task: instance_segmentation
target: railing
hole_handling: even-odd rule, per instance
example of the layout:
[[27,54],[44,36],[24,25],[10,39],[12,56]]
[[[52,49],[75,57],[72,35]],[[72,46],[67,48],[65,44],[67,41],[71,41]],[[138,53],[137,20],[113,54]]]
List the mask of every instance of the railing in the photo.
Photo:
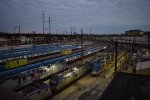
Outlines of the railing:
[[[115,57],[114,59],[110,61],[104,66],[103,67],[102,71],[101,76],[108,78],[113,76],[115,67],[114,68],[115,64]],[[127,58],[124,51],[120,53],[117,58],[117,71],[122,71],[124,67],[123,66]]]

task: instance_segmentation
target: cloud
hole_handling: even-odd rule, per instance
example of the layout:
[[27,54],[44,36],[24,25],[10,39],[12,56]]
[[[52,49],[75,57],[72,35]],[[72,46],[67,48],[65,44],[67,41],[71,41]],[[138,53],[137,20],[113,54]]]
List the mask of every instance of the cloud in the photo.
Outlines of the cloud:
[[[12,29],[15,25],[19,25],[22,27],[22,31],[27,32],[32,32],[33,29],[37,31],[38,32],[42,32],[42,16],[43,10],[45,13],[45,20],[47,21],[49,16],[51,16],[52,20],[53,31],[56,31],[58,27],[62,27],[61,28],[62,31],[70,28],[71,25],[77,27],[78,31],[81,28],[91,28],[96,30],[96,32],[107,32],[108,27],[110,28],[108,32],[114,32],[114,31],[118,32],[125,31],[126,28],[122,28],[125,26],[133,27],[139,26],[137,27],[138,29],[140,25],[142,30],[143,29],[147,30],[147,27],[150,26],[150,17],[149,19],[150,13],[150,1],[148,0],[95,0],[35,0],[1,0],[0,3],[0,15],[1,13],[0,20],[0,31],[12,31]],[[117,27],[121,27],[122,30],[117,30],[116,31]],[[45,22],[46,24],[47,27],[48,23],[49,22]]]

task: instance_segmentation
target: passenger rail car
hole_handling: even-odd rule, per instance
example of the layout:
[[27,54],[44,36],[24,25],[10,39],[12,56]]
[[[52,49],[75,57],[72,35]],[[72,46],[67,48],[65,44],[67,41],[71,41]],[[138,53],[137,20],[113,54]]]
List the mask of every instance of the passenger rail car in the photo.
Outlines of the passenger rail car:
[[50,87],[52,92],[55,93],[59,92],[61,90],[66,87],[70,84],[76,80],[81,77],[89,71],[92,69],[90,68],[92,67],[83,65],[77,68],[75,67],[66,71],[66,72],[61,73],[54,76],[50,79],[49,84]]
[[[25,67],[21,67],[10,70],[3,72],[0,73],[0,78],[6,78],[0,85],[7,88],[12,89],[17,89],[25,86],[34,82],[34,81],[42,79],[59,72],[65,70],[65,69],[69,69],[71,67],[64,65],[66,64],[62,64],[62,62],[66,62],[71,61],[75,59],[79,59],[81,57],[81,52],[77,52],[79,53],[74,53],[70,55],[67,55],[60,57],[48,60],[39,62],[34,64],[23,66]],[[98,48],[93,48],[83,51],[83,55],[82,56],[88,56],[88,55],[96,52],[102,49],[101,47],[96,47]],[[10,76],[14,75],[15,75],[16,78],[10,77]]]
[[[73,46],[75,47],[70,47],[65,49],[61,49],[56,52],[48,53],[33,54],[29,56],[28,55],[23,57],[23,58],[14,59],[5,61],[2,63],[0,63],[2,66],[0,69],[0,72],[11,69],[23,66],[24,65],[26,65],[34,63],[45,60],[50,59],[61,56],[67,55],[81,51],[80,50],[80,46]],[[85,50],[85,48],[82,49]]]
[[[51,49],[44,50],[46,49],[44,47],[42,50],[42,48],[39,50],[37,49],[29,51],[29,50],[25,52],[29,52],[27,53],[23,53],[26,51],[19,51],[22,53],[18,54],[14,53],[16,52],[12,53],[4,54],[0,54],[0,58],[2,55],[2,59],[4,55],[6,55],[11,58],[9,58],[5,60],[4,58],[4,60],[0,60],[2,61],[1,64],[2,65],[4,66],[1,69],[1,71],[3,71],[14,68],[29,64],[31,64],[39,61],[48,59],[61,56],[68,54],[72,54],[70,53],[79,51],[79,46],[68,46],[70,47],[66,46],[66,47],[61,46],[61,47],[53,49],[52,50],[52,46]],[[65,53],[60,53],[63,52]],[[11,56],[13,57],[12,59]],[[19,58],[14,58],[17,57]],[[7,58],[7,56],[6,56],[6,58]],[[40,52],[37,52],[38,51]]]
[[[12,60],[13,59],[25,57],[35,55],[33,54],[43,53],[41,52],[51,51],[53,46],[58,47],[62,46],[58,44],[59,45],[54,44],[56,45],[52,44],[48,44],[50,45],[45,45],[35,46],[28,48],[15,49],[7,50],[0,51],[0,60],[3,61]],[[53,49],[54,50],[57,48]]]
[[25,97],[26,98],[28,98],[32,100],[43,100],[51,96],[52,94],[52,93],[48,85],[44,83],[37,83],[39,84],[35,84],[31,86],[30,86],[23,90],[19,92],[19,93]]
[[27,58],[22,58],[24,59],[19,59],[10,61],[6,61],[4,64],[5,69],[9,69],[22,66],[28,64],[28,62]]
[[12,76],[12,78],[9,78],[3,81],[0,85],[0,86],[11,89],[15,90],[30,84],[38,81],[41,79],[43,79],[49,76],[62,71],[62,70],[67,69],[68,66],[66,66],[63,64],[58,62],[54,64],[50,64],[49,66],[42,66],[38,68],[34,68],[26,71],[20,72],[21,73],[14,75],[16,76]]
[[78,52],[81,50],[78,48],[74,48],[72,49],[68,49],[62,50],[58,52],[50,54],[42,55],[43,56],[32,57],[28,58],[28,64],[36,63],[37,62],[45,60],[54,58],[62,56],[67,55]]
[[91,62],[92,71],[91,74],[95,76],[99,75],[101,71],[102,67],[104,63],[103,59],[96,59],[95,61]]
[[77,67],[72,68],[59,74],[57,74],[50,78],[49,83],[49,85],[48,85],[44,83],[36,83],[32,85],[31,85],[24,89],[18,92],[22,95],[26,97],[24,98],[28,98],[32,100],[39,100],[48,99],[48,98],[53,96],[54,94],[59,92],[60,91],[64,88],[68,86],[69,84],[73,83],[73,82],[81,77],[89,71],[91,70],[91,66],[90,68],[89,63],[85,63],[87,64],[81,65]]

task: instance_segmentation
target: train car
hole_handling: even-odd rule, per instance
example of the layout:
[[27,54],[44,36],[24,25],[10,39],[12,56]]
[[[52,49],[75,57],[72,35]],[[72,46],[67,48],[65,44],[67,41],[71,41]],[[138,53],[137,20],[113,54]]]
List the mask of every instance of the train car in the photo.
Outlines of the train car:
[[37,81],[41,79],[46,78],[46,77],[59,72],[62,71],[62,70],[67,68],[69,66],[65,66],[64,64],[57,62],[57,63],[49,65],[50,66],[42,66],[38,68],[36,68],[22,72],[19,74],[18,74],[14,77],[5,81],[1,84],[0,85],[0,86],[10,89],[14,90],[22,87]]
[[100,74],[101,69],[102,65],[102,63],[94,63],[93,67],[92,68],[92,75],[96,76]]
[[48,85],[44,83],[37,83],[39,84],[35,84],[31,86],[30,86],[19,92],[19,93],[27,98],[31,99],[32,100],[42,100],[47,98],[51,96],[52,94],[52,93]]
[[49,84],[50,87],[52,92],[55,93],[57,93],[61,90],[66,87],[70,84],[76,80],[81,77],[88,72],[91,68],[90,66],[82,66],[84,65],[81,66],[77,68],[73,68],[69,70],[66,72],[61,73],[54,76],[50,79]]
[[[7,88],[9,86],[11,86],[12,87],[8,89],[15,89],[20,88],[29,84],[37,80],[42,79],[53,74],[63,71],[64,69],[68,69],[68,66],[64,65],[66,64],[62,65],[61,63],[65,61],[68,62],[66,61],[71,61],[75,59],[77,59],[81,57],[81,52],[77,52],[79,53],[70,54],[72,55],[67,55],[60,57],[48,60],[43,61],[33,64],[28,65],[21,67],[10,70],[3,72],[0,73],[0,77],[2,78],[6,77],[10,78],[6,80],[1,84],[0,85]],[[86,56],[93,53],[98,52],[96,51],[101,50],[101,48],[97,47],[99,48],[93,48],[83,51],[83,56]],[[18,77],[14,79],[11,77],[10,76],[18,74]],[[60,64],[58,63],[56,62],[61,62]],[[10,84],[13,83],[15,84]]]
[[27,58],[23,58],[25,59],[19,59],[10,61],[6,61],[4,64],[4,65],[6,69],[10,69],[22,66],[28,64]]
[[102,68],[104,62],[102,58],[98,58],[100,59],[95,59],[95,60],[91,62],[90,66],[92,67],[92,72],[90,73],[94,76],[98,76],[99,75]]
[[0,64],[0,72],[3,72],[5,69],[6,68],[2,65],[4,64]]
[[[36,46],[31,48],[27,48],[14,50],[10,51],[12,50],[0,52],[0,64],[4,65],[5,69],[5,70],[18,67],[29,64],[37,62],[41,60],[49,59],[54,57],[63,56],[59,53],[62,51],[63,51],[63,55],[70,54],[72,53],[72,50],[74,50],[78,49],[78,46],[68,45],[58,45],[54,47],[50,45],[45,45],[41,46]],[[15,52],[12,52],[13,51]]]
[[63,55],[65,55],[72,54],[72,50],[70,49],[65,49],[67,50],[62,50],[60,54]]
[[[65,45],[67,46],[59,46],[55,48],[51,48],[51,49],[48,47],[43,47],[42,49],[41,45],[39,48],[38,46],[34,48],[30,48],[28,51],[28,49],[26,50],[25,48],[25,51],[19,51],[21,52],[17,51],[16,53],[11,53],[13,52],[9,53],[13,56],[11,57],[15,56],[15,59],[10,57],[11,58],[9,58],[5,61],[4,59],[3,63],[0,63],[1,64],[4,66],[5,70],[6,70],[19,67],[30,64],[45,60],[54,58],[56,57],[68,55],[73,53],[74,52],[79,52],[79,46],[75,46],[67,45],[69,46]],[[89,52],[86,51],[88,50],[84,50],[88,53],[85,53],[86,56]],[[88,51],[91,51],[90,48]],[[6,55],[9,57],[9,54]],[[94,50],[96,49],[91,48]],[[0,71],[4,71],[2,70],[0,70]]]

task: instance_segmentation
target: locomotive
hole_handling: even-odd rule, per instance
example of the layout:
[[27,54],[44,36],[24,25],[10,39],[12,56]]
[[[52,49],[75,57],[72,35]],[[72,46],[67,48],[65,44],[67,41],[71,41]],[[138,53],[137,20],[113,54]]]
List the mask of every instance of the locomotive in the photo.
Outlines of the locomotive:
[[52,93],[48,85],[44,83],[39,83],[35,84],[31,86],[30,86],[23,90],[18,93],[22,95],[26,98],[29,98],[31,100],[42,100],[47,98],[51,96],[52,94]]
[[88,66],[83,65],[81,66],[72,68],[72,69],[67,70],[67,72],[65,72],[55,75],[50,79],[49,84],[50,87],[52,92],[55,93],[59,92],[61,90],[67,86],[71,83],[78,79],[88,72],[89,70],[90,72],[91,68],[88,64]]
[[92,62],[91,63],[92,70],[91,74],[94,76],[98,76],[100,73],[104,62],[102,58],[98,59],[97,59]]

